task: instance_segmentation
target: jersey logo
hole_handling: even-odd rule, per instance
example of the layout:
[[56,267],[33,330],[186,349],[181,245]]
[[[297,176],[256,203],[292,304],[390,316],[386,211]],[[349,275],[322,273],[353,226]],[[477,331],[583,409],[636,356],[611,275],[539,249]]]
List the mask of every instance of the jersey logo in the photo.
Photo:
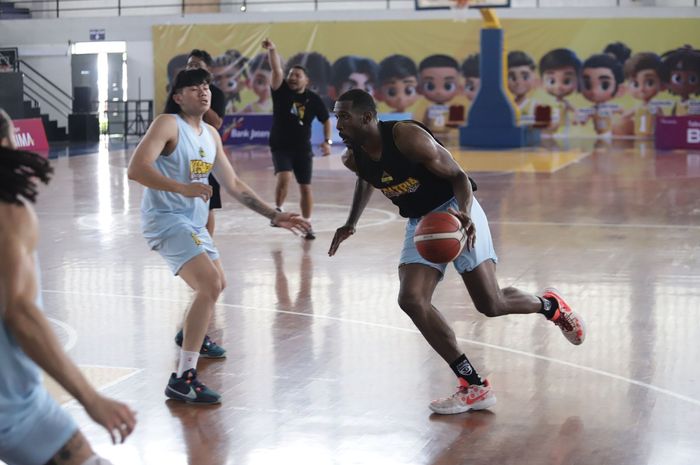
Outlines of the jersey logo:
[[200,157],[203,158],[207,157],[206,156],[206,153],[202,147],[200,147],[198,152]]
[[194,180],[207,178],[209,174],[213,168],[213,164],[207,162],[203,160],[190,160],[190,179]]
[[421,184],[417,179],[410,177],[407,180],[401,183],[394,186],[388,186],[380,189],[385,196],[390,199],[413,193],[417,191]]
[[298,117],[298,119],[299,125],[303,126],[304,125],[303,118],[304,120],[305,111],[305,107],[304,103],[294,102],[291,108],[290,112]]
[[393,177],[388,173],[385,171],[383,171],[381,179],[382,184],[383,183],[388,183],[393,181]]
[[202,241],[201,240],[195,233],[191,233],[191,236],[196,245],[198,246],[202,245]]

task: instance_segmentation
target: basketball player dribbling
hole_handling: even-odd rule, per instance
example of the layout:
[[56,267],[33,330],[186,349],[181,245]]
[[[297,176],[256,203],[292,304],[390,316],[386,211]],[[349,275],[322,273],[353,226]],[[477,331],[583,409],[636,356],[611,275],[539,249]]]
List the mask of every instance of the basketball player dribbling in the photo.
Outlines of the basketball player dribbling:
[[82,405],[93,420],[108,430],[114,442],[123,442],[132,432],[136,423],[135,415],[127,405],[102,396],[90,385],[81,372],[64,351],[42,311],[40,275],[36,254],[39,233],[37,217],[32,205],[37,197],[38,182],[48,183],[52,172],[49,162],[35,154],[16,150],[13,139],[14,129],[8,115],[0,108],[0,381],[0,460],[10,465],[110,465],[109,461],[95,454],[89,443],[71,416],[56,403],[43,385],[39,367],[53,378]]
[[220,395],[202,384],[197,377],[196,366],[199,357],[223,358],[226,352],[205,334],[217,300],[225,286],[225,278],[218,251],[205,227],[208,215],[208,202],[213,192],[206,179],[212,170],[223,188],[245,206],[266,217],[275,224],[303,235],[308,232],[310,225],[296,214],[279,212],[261,200],[256,193],[237,176],[223,150],[221,139],[216,130],[201,119],[210,107],[211,95],[209,88],[211,75],[203,69],[192,69],[179,72],[172,87],[166,106],[166,113],[156,118],[134,153],[128,168],[128,176],[146,187],[141,208],[143,233],[150,247],[159,252],[175,275],[179,275],[194,291],[194,299],[185,317],[178,372],[172,374],[165,390],[167,397],[189,403],[202,404],[219,403]]
[[495,274],[497,257],[494,250],[487,219],[472,191],[477,187],[437,139],[423,126],[415,121],[383,122],[377,120],[376,104],[369,93],[355,88],[345,93],[337,100],[334,110],[337,117],[337,129],[348,148],[343,155],[344,164],[358,175],[350,213],[345,225],[337,229],[328,253],[333,257],[341,243],[353,234],[358,220],[369,200],[374,188],[381,190],[400,210],[400,215],[408,219],[399,268],[400,288],[398,302],[436,352],[449,364],[459,381],[458,391],[450,397],[433,401],[430,409],[439,414],[453,414],[488,408],[496,403],[496,399],[487,380],[482,379],[463,353],[459,350],[454,332],[431,302],[434,291],[447,267],[429,262],[419,255],[413,241],[416,226],[421,217],[434,211],[448,211],[460,220],[467,235],[466,247],[452,263],[460,274],[477,310],[488,317],[516,314],[541,313],[558,327],[569,342],[576,345],[581,344],[585,337],[584,322],[569,306],[558,291],[552,288],[545,289],[541,296],[526,293],[512,287],[500,289]]

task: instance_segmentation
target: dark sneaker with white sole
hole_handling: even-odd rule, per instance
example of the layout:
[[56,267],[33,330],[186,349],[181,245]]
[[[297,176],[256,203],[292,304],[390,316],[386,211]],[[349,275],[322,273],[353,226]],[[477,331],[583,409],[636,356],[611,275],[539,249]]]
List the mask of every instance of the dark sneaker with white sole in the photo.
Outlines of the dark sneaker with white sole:
[[[220,346],[208,336],[205,336],[204,340],[200,349],[200,358],[206,358],[217,359],[226,357],[226,350]],[[184,338],[183,332],[184,331],[180,330],[175,337],[175,341],[178,346],[182,347],[183,342]]]
[[197,374],[195,369],[191,369],[184,372],[182,377],[177,378],[176,373],[172,373],[167,386],[165,390],[165,394],[168,398],[192,404],[215,404],[220,403],[221,399],[220,395],[207,387],[197,379]]

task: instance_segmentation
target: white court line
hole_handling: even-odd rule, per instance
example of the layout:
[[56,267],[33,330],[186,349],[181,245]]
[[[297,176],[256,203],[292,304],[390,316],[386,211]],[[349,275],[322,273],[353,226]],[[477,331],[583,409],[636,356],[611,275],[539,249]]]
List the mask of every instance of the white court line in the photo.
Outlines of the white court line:
[[76,345],[78,337],[76,331],[73,327],[62,321],[54,318],[47,317],[47,319],[64,330],[68,336],[68,340],[64,346],[64,351],[68,352]]
[[577,223],[555,222],[539,222],[517,221],[510,221],[488,220],[489,224],[511,225],[518,226],[572,227],[612,228],[627,229],[683,229],[700,230],[700,225],[677,225],[673,224],[667,225],[651,224],[621,223],[617,224],[613,223]]
[[[569,367],[621,381],[648,389],[695,405],[700,407],[700,400],[650,384],[602,370],[558,359],[506,347],[458,337],[458,341],[514,354],[545,361]],[[322,315],[249,306],[234,304],[218,303],[219,306],[241,309],[293,315],[362,325],[372,327],[392,330],[415,334],[421,334],[417,329],[404,328],[385,324],[368,322],[359,320]],[[189,305],[190,301],[183,300],[122,294],[95,293],[74,291],[42,290],[42,292],[48,293],[82,295],[88,295],[100,297],[121,298],[128,298],[145,300],[175,302]]]

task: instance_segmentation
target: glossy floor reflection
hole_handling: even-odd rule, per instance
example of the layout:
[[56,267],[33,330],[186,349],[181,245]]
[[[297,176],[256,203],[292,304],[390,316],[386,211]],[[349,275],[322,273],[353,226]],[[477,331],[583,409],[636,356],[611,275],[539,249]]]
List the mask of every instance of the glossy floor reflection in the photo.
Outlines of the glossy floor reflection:
[[[528,154],[500,154],[492,160],[479,153],[471,173],[479,185],[477,195],[488,216],[500,261],[498,271],[501,284],[535,291],[552,284],[560,288],[587,320],[589,334],[584,346],[571,347],[554,327],[538,316],[486,318],[476,313],[457,274],[450,268],[434,302],[450,321],[472,362],[492,380],[499,402],[491,411],[444,417],[429,414],[428,401],[452,393],[455,383],[450,370],[431,350],[397,306],[397,265],[404,225],[388,201],[375,194],[356,235],[342,245],[336,258],[326,254],[334,229],[345,222],[355,178],[341,167],[338,155],[316,160],[314,184],[317,207],[313,216],[319,239],[309,243],[269,226],[266,221],[225,196],[215,237],[229,282],[210,333],[229,350],[226,361],[201,362],[201,378],[224,395],[224,404],[211,408],[196,408],[166,401],[162,391],[178,356],[173,340],[190,295],[183,282],[171,276],[160,256],[148,250],[138,227],[141,188],[127,181],[128,149],[56,158],[54,182],[42,192],[38,206],[42,229],[41,256],[46,311],[74,360],[86,367],[114,368],[113,378],[97,381],[106,393],[128,402],[139,412],[139,427],[126,445],[115,447],[73,401],[66,404],[98,450],[117,464],[190,465],[415,465],[497,464],[502,465],[697,465],[700,461],[700,324],[700,153],[656,153],[650,144],[630,141],[607,143],[549,141],[550,147]],[[267,199],[272,199],[274,183],[269,155],[263,150],[236,150],[231,159],[242,177]],[[293,190],[286,207],[294,210],[298,195]],[[462,152],[459,159],[469,168],[470,152]]]

